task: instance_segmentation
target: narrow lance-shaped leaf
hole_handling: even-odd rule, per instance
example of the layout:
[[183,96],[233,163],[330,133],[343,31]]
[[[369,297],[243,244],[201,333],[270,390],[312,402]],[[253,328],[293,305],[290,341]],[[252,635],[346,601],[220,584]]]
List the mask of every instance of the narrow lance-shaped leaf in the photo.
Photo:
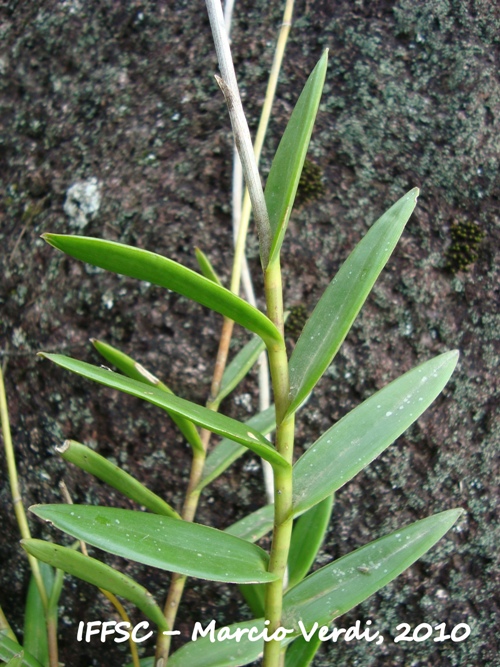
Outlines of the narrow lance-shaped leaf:
[[49,610],[57,610],[63,587],[64,581],[64,572],[60,569],[56,569],[55,572],[54,581],[51,592],[48,605]]
[[300,630],[299,619],[307,632],[321,626],[325,626],[363,601],[394,579],[425,553],[447,532],[460,516],[463,510],[455,509],[437,514],[412,524],[366,545],[322,568],[309,576],[285,594],[283,604],[283,615],[282,624],[287,628],[294,628],[298,635]]
[[127,497],[157,514],[180,519],[180,515],[167,503],[129,474],[99,454],[88,447],[75,441],[67,440],[60,446],[56,447],[56,451],[61,455],[63,459],[73,464],[95,476],[102,481],[111,486]]
[[258,337],[254,337],[250,342],[246,344],[228,365],[223,374],[220,390],[216,400],[217,405],[235,388],[248,373],[255,363],[265,348],[264,343]]
[[22,666],[24,662],[24,650],[21,651],[16,655],[11,658],[6,665],[6,667],[22,667]]
[[216,283],[217,285],[222,286],[222,284],[216,272],[207,256],[200,248],[196,247],[195,249],[195,253],[198,264],[203,275],[208,279]]
[[64,583],[64,571],[56,569],[54,576],[54,583],[52,586],[52,590],[50,594],[49,601],[49,610],[55,611],[58,607]]
[[274,517],[274,504],[269,504],[262,507],[241,519],[225,529],[225,532],[240,538],[251,542],[255,542],[262,537],[271,531],[273,527]]
[[239,589],[252,614],[255,618],[264,617],[265,615],[265,595],[266,585],[262,584],[240,584]]
[[215,581],[242,583],[267,582],[275,580],[276,576],[267,571],[268,555],[263,549],[246,541],[210,527],[157,515],[106,507],[58,504],[34,506],[30,508],[35,514],[76,538],[115,555],[165,570]]
[[293,467],[293,502],[294,514],[299,514],[311,507],[342,486],[366,466],[397,438],[423,413],[445,386],[457,363],[458,352],[452,351],[440,355],[411,370],[379,391],[349,413],[327,431],[302,455]]
[[[248,448],[238,444],[228,439],[223,439],[210,453],[207,458],[204,466],[202,478],[195,490],[200,491],[206,486],[219,476],[237,459],[248,451]],[[275,429],[275,408],[274,405],[249,419],[244,423],[264,435],[266,435]]]
[[[170,394],[175,394],[170,388],[151,373],[141,364],[119,350],[110,345],[92,338],[91,341],[98,352],[108,361],[130,378],[161,389]],[[172,414],[170,416],[177,425],[184,436],[189,443],[195,450],[202,451],[203,447],[198,431],[192,422],[178,415]]]
[[[224,531],[252,542],[256,541],[271,531],[274,524],[274,504],[269,504],[250,514],[227,528]],[[241,584],[240,590],[252,613],[257,618],[264,616],[265,606],[265,585],[261,584]]]
[[154,253],[115,242],[82,236],[43,234],[42,238],[55,247],[75,258],[113,272],[148,282],[171,290],[189,298],[231,319],[257,334],[268,344],[282,344],[282,337],[272,322],[261,312],[233,293],[201,275],[171,260]]
[[318,504],[312,507],[297,520],[294,526],[290,546],[288,562],[288,587],[292,587],[304,578],[315,561],[318,552],[324,540],[325,534],[329,524],[332,510],[333,493]]
[[[44,608],[36,581],[33,575],[31,575],[26,602],[24,618],[23,648],[30,654],[43,664],[48,664],[49,655],[46,616]],[[40,571],[48,598],[50,598],[54,581],[54,569],[45,563],[40,562],[39,567]]]
[[419,189],[415,188],[397,202],[372,226],[347,259],[325,291],[305,325],[290,359],[290,393],[291,399],[287,414],[294,413],[312,390],[332,361],[380,273],[388,260],[416,204]]
[[278,259],[281,247],[288,223],[300,178],[319,104],[326,74],[328,51],[326,50],[309,77],[290,118],[272,163],[265,190],[265,196],[273,238],[271,244],[269,265]]
[[167,393],[153,386],[149,387],[144,384],[118,374],[63,355],[40,353],[40,356],[44,357],[64,368],[82,376],[111,388],[119,390],[147,401],[171,413],[186,417],[194,423],[219,435],[230,439],[249,448],[274,466],[285,467],[289,465],[285,460],[269,443],[259,432],[247,425],[181,398]]
[[22,653],[22,661],[21,663],[22,667],[45,667],[45,665],[40,662],[19,644],[10,638],[4,633],[0,631],[0,660],[7,662],[11,660]]
[[314,636],[308,639],[300,636],[288,647],[285,657],[285,667],[309,667],[321,644],[317,632]]
[[[104,589],[131,602],[139,609],[162,630],[169,630],[161,610],[147,590],[129,577],[94,558],[88,556],[67,547],[37,539],[26,539],[21,541],[23,548],[29,553],[38,559],[96,586]],[[73,508],[78,509],[77,505],[60,505],[59,507]]]

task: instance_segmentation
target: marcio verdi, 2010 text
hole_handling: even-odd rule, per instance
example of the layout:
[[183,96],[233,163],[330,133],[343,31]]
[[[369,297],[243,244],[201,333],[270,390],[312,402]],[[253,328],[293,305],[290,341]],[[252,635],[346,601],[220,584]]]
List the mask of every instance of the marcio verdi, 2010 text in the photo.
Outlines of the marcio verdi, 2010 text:
[[[204,626],[201,622],[195,622],[191,635],[191,642],[207,637],[211,643],[230,641],[240,642],[244,638],[249,642],[265,641],[282,641],[291,635],[300,636],[308,643],[316,636],[321,642],[360,641],[374,642],[378,645],[384,643],[384,636],[377,630],[370,628],[372,621],[367,620],[363,629],[360,621],[347,628],[320,626],[317,622],[308,630],[300,619],[297,630],[280,627],[270,634],[268,630],[269,621],[264,621],[264,627],[258,625],[245,627],[227,626],[216,628],[216,623],[214,619]],[[106,621],[91,621],[86,623],[81,621],[78,626],[77,641],[90,643],[94,637],[105,643],[111,636],[116,644],[131,640],[136,643],[142,643],[154,634],[146,620],[133,626],[128,622]],[[413,630],[409,624],[403,623],[397,626],[393,642],[422,642],[431,639],[435,642],[451,641],[457,643],[464,641],[471,634],[471,627],[466,623],[460,623],[452,628],[448,635],[445,622],[434,626],[427,623],[421,623]],[[180,631],[172,631],[162,633],[168,635],[181,635]]]

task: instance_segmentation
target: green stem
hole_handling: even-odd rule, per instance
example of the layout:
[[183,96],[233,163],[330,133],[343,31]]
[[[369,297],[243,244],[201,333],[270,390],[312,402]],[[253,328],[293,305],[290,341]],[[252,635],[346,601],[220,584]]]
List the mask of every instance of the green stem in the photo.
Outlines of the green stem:
[[[276,411],[277,423],[278,427],[286,412],[289,402],[288,362],[284,340],[284,319],[281,272],[279,258],[268,266],[264,274],[264,283],[268,316],[276,326],[283,337],[280,342],[268,347],[269,361]],[[276,445],[279,452],[279,446],[277,434]]]
[[[266,586],[265,617],[269,622],[268,631],[269,637],[281,626],[282,604],[290,543],[293,523],[291,512],[292,508],[292,469],[283,470],[276,470],[274,478],[275,493],[274,500],[275,511],[274,516],[274,527],[269,566],[269,571],[278,575],[279,579]],[[294,428],[294,415],[281,422],[277,430],[276,443],[277,449],[291,464],[293,452]],[[263,667],[277,667],[281,650],[281,641],[265,642]]]
[[[0,413],[7,465],[14,511],[22,538],[27,539],[31,538],[30,532],[22,501],[17,474],[17,470],[12,439],[11,434],[5,388],[2,370],[0,368]],[[48,604],[48,598],[39,567],[38,562],[34,557],[28,555],[29,563],[38,588],[44,609],[47,610]]]
[[[23,504],[18,480],[16,463],[10,427],[6,395],[2,369],[0,367],[0,414],[5,451],[14,510],[21,535],[23,539],[31,538],[29,527]],[[51,607],[41,573],[38,562],[33,556],[28,555],[29,564],[38,589],[46,617],[48,638],[49,660],[50,667],[58,667],[57,623],[57,608]]]
[[[284,586],[293,523],[292,514],[292,472],[294,436],[294,416],[285,417],[289,401],[289,389],[288,364],[284,340],[280,344],[268,349],[277,420],[276,447],[279,452],[290,464],[290,468],[283,470],[275,470],[274,479],[274,527],[269,566],[269,571],[278,575],[278,579],[266,587],[265,618],[269,621],[268,634],[270,636],[281,627],[282,605]],[[284,322],[281,273],[279,259],[269,264],[265,272],[265,289],[268,315],[283,335]],[[263,667],[279,667],[282,653],[281,643],[278,639],[264,643],[264,652]]]

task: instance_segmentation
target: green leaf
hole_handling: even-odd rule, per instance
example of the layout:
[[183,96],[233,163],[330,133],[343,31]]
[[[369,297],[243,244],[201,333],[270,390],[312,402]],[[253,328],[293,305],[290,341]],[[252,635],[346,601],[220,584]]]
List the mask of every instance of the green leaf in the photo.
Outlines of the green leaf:
[[23,649],[23,647],[11,639],[4,633],[0,631],[0,660],[7,662],[22,653],[23,655],[21,663],[22,667],[45,667],[36,658]]
[[301,636],[296,639],[288,648],[285,657],[285,667],[308,667],[311,663],[321,644],[321,642],[317,633],[308,640]]
[[291,588],[304,578],[313,564],[324,539],[330,520],[333,502],[333,493],[322,501],[309,509],[295,523],[291,539],[288,563],[288,587]]
[[21,667],[24,663],[24,651],[21,651],[20,653],[10,659],[6,665],[6,667]]
[[[225,628],[215,628],[215,620],[211,622],[213,627],[213,640],[210,634],[190,642],[171,655],[168,660],[168,667],[237,667],[246,665],[257,660],[263,654],[263,641],[248,641],[248,632],[255,627],[254,636],[264,631],[264,619],[254,620],[236,623]],[[235,639],[216,640],[219,632],[230,633],[223,636],[234,636],[239,630],[241,634],[240,642]],[[203,626],[205,630],[212,627],[208,624]]]
[[319,104],[326,74],[328,54],[326,49],[310,76],[298,100],[276,152],[267,181],[265,191],[265,196],[273,239],[271,244],[269,264],[274,263],[279,257],[281,247],[288,223],[300,178]]
[[[269,504],[250,514],[229,527],[224,531],[253,543],[271,531],[274,523],[274,504]],[[252,613],[257,618],[264,615],[265,591],[265,585],[261,584],[244,584],[240,586],[240,590]]]
[[6,663],[6,667],[21,667],[24,663],[24,652],[22,649],[19,653],[14,656]]
[[[108,344],[102,342],[92,338],[91,341],[98,352],[107,360],[127,376],[133,379],[144,383],[148,385],[157,387],[170,394],[174,393],[171,389],[146,369],[132,358]],[[194,449],[201,452],[203,447],[198,431],[192,422],[178,415],[171,414],[170,416],[177,425],[188,442]]]
[[56,504],[52,505],[38,505],[30,508],[36,515],[75,537],[103,550],[128,559],[165,570],[210,580],[240,583],[270,582],[276,579],[275,575],[266,571],[268,556],[264,550],[246,541],[210,527],[146,513],[106,507]]
[[64,581],[64,572],[60,569],[56,569],[55,572],[54,580],[48,604],[48,611],[47,613],[50,618],[50,614],[55,617],[58,613],[58,608],[59,602],[63,587]]
[[431,548],[451,527],[462,513],[462,509],[454,509],[437,514],[412,524],[368,544],[322,568],[309,576],[284,595],[282,624],[287,628],[293,628],[299,633],[299,619],[307,632],[318,626],[325,626],[360,603],[394,579]]
[[266,347],[259,337],[254,337],[250,342],[246,344],[225,369],[222,379],[220,389],[216,400],[218,405],[241,381],[248,373]]
[[388,260],[416,204],[419,189],[415,188],[397,202],[373,225],[351,253],[321,297],[312,314],[306,323],[290,359],[290,390],[291,400],[287,414],[293,413],[307,397],[332,361],[380,273]]
[[[48,664],[49,653],[48,650],[48,641],[46,621],[46,616],[44,608],[35,579],[32,574],[29,584],[24,617],[23,648],[30,654],[43,664]],[[39,567],[47,595],[50,598],[54,580],[54,570],[47,563],[40,562]]]
[[[130,578],[98,560],[85,555],[70,548],[36,539],[25,539],[20,542],[26,551],[38,559],[96,586],[106,590],[131,602],[138,608],[162,630],[169,630],[161,610],[155,602],[151,594],[143,587]],[[76,505],[50,505],[46,508],[56,507],[73,508],[75,512],[81,508]],[[42,512],[34,512],[40,516]]]
[[[237,444],[231,440],[223,439],[211,452],[207,457],[203,471],[203,475],[201,480],[195,489],[200,491],[206,486],[223,473],[234,461],[247,452],[248,448]],[[255,429],[262,434],[266,435],[275,429],[275,406],[270,406],[269,408],[247,420],[245,424]]]
[[410,426],[427,408],[441,391],[455,368],[458,358],[458,351],[450,351],[433,358],[401,376],[365,401],[324,433],[297,461],[293,469],[293,502],[294,514],[302,513],[342,486],[372,461]]
[[66,440],[62,446],[56,447],[56,451],[67,461],[72,463],[111,486],[127,497],[157,514],[179,519],[180,515],[167,503],[129,474],[96,452],[86,446],[71,440]]
[[49,234],[43,234],[42,238],[56,248],[77,259],[116,273],[152,283],[171,290],[189,298],[231,319],[257,334],[268,344],[283,343],[281,335],[272,322],[261,312],[233,293],[201,275],[171,260],[151,252],[110,241],[80,236]]
[[200,248],[196,247],[195,252],[196,258],[202,274],[208,279],[216,283],[217,285],[222,286],[222,284],[219,278],[210,261],[207,256]]
[[272,530],[274,519],[274,504],[269,504],[262,507],[241,519],[225,529],[225,532],[250,542],[255,542]]
[[285,468],[289,465],[285,460],[258,431],[235,420],[198,405],[165,392],[153,386],[149,387],[140,382],[130,379],[106,369],[99,368],[90,364],[61,355],[44,353],[39,354],[66,369],[111,388],[119,390],[147,401],[162,408],[171,413],[186,417],[196,424],[221,436],[226,437],[247,447],[269,462],[271,465]]
[[265,613],[265,597],[266,585],[262,584],[240,584],[239,588],[252,614],[255,618],[264,617]]

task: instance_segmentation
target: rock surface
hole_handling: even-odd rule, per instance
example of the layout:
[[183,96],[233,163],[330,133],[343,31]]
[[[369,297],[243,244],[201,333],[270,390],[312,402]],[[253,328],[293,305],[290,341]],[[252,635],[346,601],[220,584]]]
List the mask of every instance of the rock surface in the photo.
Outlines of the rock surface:
[[[319,560],[323,564],[404,524],[457,505],[467,512],[457,526],[426,556],[393,583],[338,621],[343,628],[369,619],[387,638],[381,647],[364,642],[324,644],[314,667],[454,666],[498,664],[498,457],[499,265],[500,7],[490,0],[372,1],[298,0],[262,164],[265,173],[302,85],[326,46],[330,49],[330,68],[308,157],[323,170],[324,193],[294,212],[282,255],[287,305],[312,308],[341,262],[373,221],[406,190],[419,185],[422,197],[401,241],[335,361],[300,416],[299,451],[356,404],[409,368],[447,349],[460,349],[459,369],[432,408],[380,458],[338,493],[331,528]],[[112,343],[138,359],[182,396],[203,403],[207,395],[220,325],[219,318],[182,298],[146,284],[106,274],[64,257],[40,241],[40,233],[70,231],[63,206],[69,185],[94,177],[103,185],[99,213],[85,226],[85,233],[152,249],[194,268],[194,246],[202,247],[226,282],[231,259],[230,192],[232,146],[229,122],[213,75],[217,70],[207,20],[199,3],[138,0],[126,3],[43,0],[37,3],[7,1],[0,6],[0,188],[1,289],[0,348],[5,367],[12,426],[25,505],[61,501],[57,483],[64,478],[76,503],[132,505],[58,458],[53,447],[68,436],[97,448],[179,508],[187,480],[188,451],[176,429],[157,409],[68,375],[36,357],[37,350],[57,351],[100,364],[88,341],[91,336]],[[236,66],[250,123],[255,129],[282,11],[278,3],[244,0],[235,7],[232,39]],[[60,618],[61,661],[73,667],[126,663],[123,646],[75,643],[78,620],[110,619],[111,611],[91,587],[67,577]],[[198,519],[224,527],[263,503],[263,486],[250,456],[236,464],[205,492]],[[16,631],[22,634],[22,603],[29,578],[6,483],[0,489],[2,525],[0,602]],[[180,612],[179,628],[187,638],[195,620],[216,618],[218,624],[248,618],[248,611],[231,588],[190,582]],[[478,224],[485,235],[467,272],[445,270],[452,226],[461,221]],[[473,634],[464,642],[392,642],[398,624],[470,624]],[[224,403],[225,413],[243,418],[257,408],[254,374],[237,391],[241,399]],[[122,562],[118,564],[161,599],[168,583],[166,575]],[[248,255],[259,295],[262,288],[254,234],[250,234]],[[59,540],[64,538],[33,519],[33,534]],[[236,330],[234,349],[245,340],[244,332]]]

